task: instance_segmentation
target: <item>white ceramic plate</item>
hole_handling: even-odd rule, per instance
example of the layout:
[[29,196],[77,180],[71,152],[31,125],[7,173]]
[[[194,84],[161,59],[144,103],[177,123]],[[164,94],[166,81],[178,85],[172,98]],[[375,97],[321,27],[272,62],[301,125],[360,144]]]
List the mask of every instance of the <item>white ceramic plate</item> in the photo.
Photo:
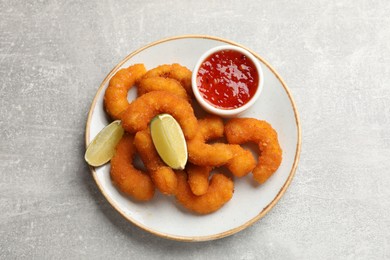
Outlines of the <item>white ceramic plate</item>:
[[[264,89],[255,106],[243,114],[242,117],[253,117],[265,120],[271,123],[278,133],[280,144],[283,150],[283,160],[279,169],[265,184],[258,186],[253,183],[251,174],[246,177],[235,180],[235,191],[232,199],[218,211],[209,215],[201,216],[190,213],[176,204],[174,198],[162,195],[157,192],[153,200],[145,203],[138,203],[120,193],[112,183],[109,174],[110,164],[91,169],[94,178],[100,190],[112,206],[125,218],[137,226],[156,235],[166,238],[185,241],[203,241],[221,238],[235,233],[246,228],[261,218],[274,206],[284,193],[289,185],[295,172],[299,158],[301,139],[299,117],[292,97],[285,83],[279,75],[263,58],[239,44],[219,38],[201,35],[188,35],[164,39],[146,46],[132,53],[123,60],[109,73],[100,86],[94,99],[89,114],[86,129],[86,146],[95,137],[100,130],[110,122],[103,108],[103,96],[109,80],[119,69],[137,63],[144,63],[146,67],[150,69],[162,64],[179,63],[192,69],[200,55],[212,47],[227,44],[237,45],[248,50],[260,60],[264,74]],[[131,101],[135,96],[136,92],[132,91],[128,94]]]

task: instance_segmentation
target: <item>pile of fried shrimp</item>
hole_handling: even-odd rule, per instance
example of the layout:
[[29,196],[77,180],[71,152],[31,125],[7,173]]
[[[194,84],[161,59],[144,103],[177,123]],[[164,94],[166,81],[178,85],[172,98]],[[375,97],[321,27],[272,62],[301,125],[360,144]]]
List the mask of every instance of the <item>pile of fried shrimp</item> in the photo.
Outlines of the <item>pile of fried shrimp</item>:
[[[234,190],[233,177],[242,177],[252,173],[254,180],[260,184],[264,183],[280,166],[282,159],[282,150],[279,144],[277,134],[270,124],[265,121],[252,118],[237,118],[231,119],[226,122],[220,117],[208,114],[198,119],[195,114],[193,106],[194,102],[191,83],[192,72],[187,68],[178,64],[172,64],[162,65],[148,71],[143,64],[135,64],[129,67],[119,70],[110,80],[104,96],[104,109],[113,120],[121,120],[125,133],[116,147],[115,154],[111,160],[110,177],[115,186],[123,193],[138,201],[147,201],[152,199],[156,189],[163,194],[174,196],[179,204],[190,211],[199,214],[207,214],[218,210],[232,198]],[[166,165],[159,156],[152,141],[149,126],[151,119],[161,113],[167,113],[174,117],[181,127],[186,140],[188,152],[188,161],[184,170],[175,170]],[[258,147],[259,156],[257,161],[251,151],[245,149],[240,145],[249,142],[255,143]],[[137,98],[129,103],[128,99],[128,92],[132,87],[137,87]],[[137,153],[145,166],[143,170],[134,166],[134,159]],[[221,166],[225,168],[232,174],[218,172]]]

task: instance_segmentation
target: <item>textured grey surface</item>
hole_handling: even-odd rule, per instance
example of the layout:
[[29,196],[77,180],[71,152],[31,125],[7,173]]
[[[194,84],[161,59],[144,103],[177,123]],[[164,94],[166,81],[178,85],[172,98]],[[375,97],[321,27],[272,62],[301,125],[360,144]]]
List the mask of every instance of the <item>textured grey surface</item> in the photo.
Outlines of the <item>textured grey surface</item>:
[[[390,1],[244,1],[88,1],[1,1],[0,5],[0,212],[0,258],[108,258],[168,259],[185,257],[189,259],[223,258],[240,259],[390,259]],[[184,34],[205,34],[223,37],[245,45],[261,55],[278,70],[289,86],[299,108],[303,133],[301,160],[293,182],[282,199],[266,217],[249,228],[233,236],[215,241],[199,243],[186,243],[164,240],[141,230],[126,221],[113,209],[99,192],[84,161],[84,130],[88,111],[99,84],[114,65],[129,53],[146,44],[164,37]]]

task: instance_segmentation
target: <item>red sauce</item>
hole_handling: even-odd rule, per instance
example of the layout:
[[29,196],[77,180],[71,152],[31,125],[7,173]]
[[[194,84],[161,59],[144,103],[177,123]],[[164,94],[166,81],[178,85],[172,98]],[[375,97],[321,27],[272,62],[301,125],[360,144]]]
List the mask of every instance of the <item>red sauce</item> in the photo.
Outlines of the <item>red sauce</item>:
[[204,60],[199,69],[197,75],[197,85],[202,96],[206,100],[215,107],[223,109],[232,109],[240,107],[247,103],[254,95],[258,87],[259,77],[258,72],[253,62],[243,54],[237,51],[231,50],[223,50],[213,54]]

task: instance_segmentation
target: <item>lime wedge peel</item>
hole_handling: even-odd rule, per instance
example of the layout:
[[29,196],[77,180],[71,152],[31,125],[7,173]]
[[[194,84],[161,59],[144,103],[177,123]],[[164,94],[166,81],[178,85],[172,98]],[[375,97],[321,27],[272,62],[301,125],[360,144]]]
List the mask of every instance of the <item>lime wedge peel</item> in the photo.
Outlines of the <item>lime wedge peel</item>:
[[180,126],[176,120],[172,116],[168,114],[161,114],[154,117],[151,121],[150,126],[151,136],[156,149],[162,160],[169,166],[174,169],[184,169],[188,158],[186,141],[182,130]]
[[121,125],[121,120],[116,120],[105,127],[99,132],[88,146],[84,157],[86,162],[90,165],[95,167],[100,166],[110,161],[113,156],[115,152],[115,148],[118,143],[124,134],[124,130]]

